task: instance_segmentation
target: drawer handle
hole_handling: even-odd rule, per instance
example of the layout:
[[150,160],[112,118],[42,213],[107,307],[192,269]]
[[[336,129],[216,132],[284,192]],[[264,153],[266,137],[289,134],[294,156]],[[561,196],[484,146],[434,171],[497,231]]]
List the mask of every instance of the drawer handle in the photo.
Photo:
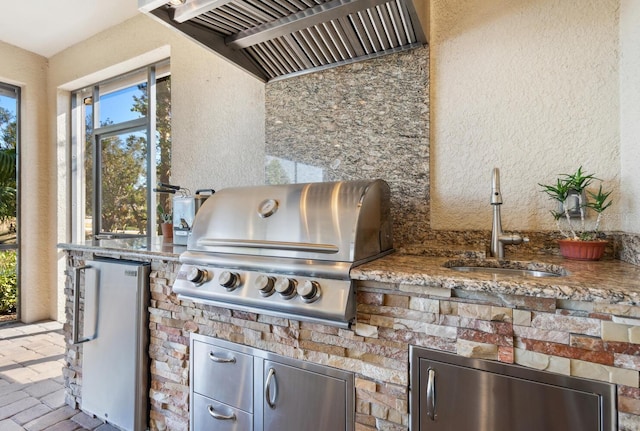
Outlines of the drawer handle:
[[436,406],[435,393],[435,377],[436,373],[434,369],[430,368],[428,370],[428,377],[426,393],[426,413],[430,420],[433,421],[435,420],[435,410]]
[[235,414],[231,413],[230,415],[226,415],[216,412],[213,406],[212,405],[208,405],[208,411],[211,416],[215,419],[218,420],[231,420],[235,421],[237,419],[236,418]]
[[209,357],[213,362],[220,363],[235,363],[236,361],[235,357],[227,358],[220,357],[215,354],[214,352],[210,351],[209,353]]

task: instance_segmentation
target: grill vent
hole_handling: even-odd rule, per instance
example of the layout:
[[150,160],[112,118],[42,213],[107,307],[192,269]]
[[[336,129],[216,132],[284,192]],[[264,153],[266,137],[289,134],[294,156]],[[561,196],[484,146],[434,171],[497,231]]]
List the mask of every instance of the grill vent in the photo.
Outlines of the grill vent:
[[[427,42],[424,26],[427,6],[418,7],[410,0],[232,0],[191,0],[176,8],[165,5],[150,11],[153,15],[223,55],[265,81],[270,81],[366,59],[419,46]],[[159,0],[138,0],[142,2],[156,2]],[[421,4],[424,0],[413,0]]]

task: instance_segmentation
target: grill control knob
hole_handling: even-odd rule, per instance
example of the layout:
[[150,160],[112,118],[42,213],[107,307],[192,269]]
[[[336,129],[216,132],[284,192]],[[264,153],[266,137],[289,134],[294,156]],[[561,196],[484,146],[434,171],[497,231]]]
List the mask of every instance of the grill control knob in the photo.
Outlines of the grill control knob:
[[218,279],[219,284],[224,287],[228,290],[232,290],[238,286],[240,278],[238,274],[233,272],[227,271],[222,271]]
[[208,271],[206,270],[200,269],[196,267],[192,267],[187,273],[187,280],[197,285],[204,283],[208,278]]
[[306,302],[312,302],[318,299],[320,292],[320,286],[318,282],[310,280],[306,280],[306,281],[297,287],[297,292],[302,298]]
[[276,291],[286,299],[289,299],[295,296],[296,292],[296,281],[285,277],[279,277],[276,281],[274,286]]
[[260,275],[255,279],[254,287],[264,296],[268,296],[274,293],[274,277],[264,275]]

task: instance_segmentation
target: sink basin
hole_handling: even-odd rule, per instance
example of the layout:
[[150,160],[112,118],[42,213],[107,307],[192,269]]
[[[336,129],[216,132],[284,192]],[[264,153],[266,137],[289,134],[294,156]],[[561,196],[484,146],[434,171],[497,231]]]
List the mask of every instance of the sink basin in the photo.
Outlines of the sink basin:
[[481,267],[467,266],[453,266],[449,269],[462,272],[476,272],[500,275],[518,276],[535,277],[560,277],[562,274],[546,271],[522,269],[504,268]]
[[533,262],[503,261],[499,260],[455,260],[444,263],[444,267],[457,271],[509,276],[530,277],[559,277],[567,275],[567,271],[560,266]]

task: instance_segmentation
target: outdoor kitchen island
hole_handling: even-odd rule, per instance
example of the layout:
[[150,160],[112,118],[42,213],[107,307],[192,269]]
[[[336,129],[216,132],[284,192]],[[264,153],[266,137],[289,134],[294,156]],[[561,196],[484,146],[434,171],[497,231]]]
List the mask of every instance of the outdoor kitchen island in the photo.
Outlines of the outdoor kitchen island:
[[[70,345],[73,295],[73,269],[98,256],[151,262],[149,319],[150,335],[150,429],[155,430],[187,430],[189,425],[189,342],[191,332],[209,336],[289,357],[353,372],[355,376],[355,430],[407,430],[409,426],[409,345],[416,345],[447,352],[617,384],[618,430],[640,430],[640,267],[617,260],[594,262],[573,262],[546,256],[532,256],[530,260],[565,269],[570,274],[563,277],[531,278],[456,272],[443,266],[454,260],[482,257],[482,253],[427,253],[408,254],[397,252],[352,269],[351,276],[357,283],[357,325],[350,329],[232,310],[178,299],[171,289],[180,266],[178,258],[183,248],[138,240],[106,240],[87,244],[61,244],[68,255],[67,307],[66,338],[68,344],[64,374],[68,393],[66,402],[75,407],[81,406],[82,382],[82,347]],[[519,254],[518,261],[528,260]]]

